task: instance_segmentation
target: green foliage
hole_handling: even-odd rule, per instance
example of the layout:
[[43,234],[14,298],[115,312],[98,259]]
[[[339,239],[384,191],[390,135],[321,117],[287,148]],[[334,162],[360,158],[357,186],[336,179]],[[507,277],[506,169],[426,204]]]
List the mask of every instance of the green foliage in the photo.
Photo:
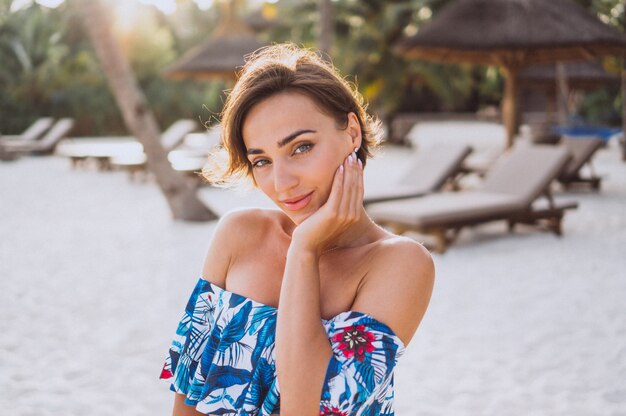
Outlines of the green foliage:
[[[496,68],[465,65],[443,65],[402,58],[393,53],[393,45],[401,38],[415,33],[451,0],[337,0],[333,3],[334,41],[330,54],[335,65],[354,82],[370,104],[370,109],[384,119],[398,112],[476,111],[484,107],[499,104],[502,92],[502,77]],[[65,4],[56,9],[49,9],[36,4],[15,12],[10,11],[11,0],[0,0],[0,132],[11,133],[21,131],[39,116],[72,116],[78,121],[73,135],[126,134],[119,112],[79,20]],[[220,21],[220,15],[216,7],[201,12],[192,1],[179,1],[177,14],[165,16],[152,7],[137,2],[142,18],[128,33],[117,32],[141,86],[163,129],[180,117],[198,117],[207,121],[220,112],[228,84],[219,81],[201,82],[167,80],[162,75],[164,69],[192,47],[206,40]],[[289,41],[315,48],[318,38],[319,0],[281,0],[271,6],[281,23],[260,36],[269,42]],[[582,103],[581,114],[591,120],[614,120],[622,107],[618,89],[607,88],[587,95]],[[620,0],[575,0],[597,14],[602,20],[620,29],[624,28],[624,3]],[[616,60],[607,60],[608,65],[619,68],[622,64]]]
[[[0,131],[9,134],[21,131],[40,116],[74,117],[77,122],[72,134],[78,136],[113,134],[127,134],[118,109],[105,80],[94,52],[85,35],[80,21],[65,4],[52,10],[36,4],[13,13],[9,12],[11,0],[0,0],[0,110]],[[207,119],[221,110],[225,85],[220,81],[205,85],[189,81],[173,81],[165,79],[162,74],[164,68],[182,54],[182,48],[185,43],[176,37],[172,25],[152,8],[143,6],[141,23],[120,39],[146,97],[163,129],[180,117]],[[201,33],[194,33],[197,38],[207,37]]]
[[[349,78],[354,81],[374,112],[384,119],[398,112],[437,111],[474,111],[499,99],[501,87],[500,77],[487,77],[487,68],[443,65],[403,58],[393,52],[393,45],[404,36],[413,33],[431,18],[432,14],[445,5],[449,0],[340,0],[334,2],[334,44],[331,54],[333,62],[343,74],[350,74]],[[298,23],[281,27],[272,31],[271,38],[278,41],[290,41],[307,46],[315,46],[319,14],[317,9],[319,0],[281,1],[279,5],[279,15],[282,20]]]
[[[596,89],[585,94],[579,109],[580,116],[590,124],[608,125],[621,126],[621,118],[623,114],[622,105],[622,97],[619,88],[608,86],[604,86]],[[625,3],[621,0],[577,0],[580,4],[596,14],[603,22],[612,26],[623,32],[626,26]],[[618,58],[604,58],[604,67],[618,74],[621,69],[622,64]]]
[[588,123],[594,125],[613,125],[617,126],[621,125],[621,118],[622,98],[618,88],[614,87],[603,87],[587,93],[579,109],[579,115]]
[[20,127],[30,123],[37,115],[29,115],[33,107],[43,106],[49,108],[49,102],[46,92],[61,63],[68,55],[68,47],[63,43],[59,25],[48,25],[49,20],[59,19],[58,13],[38,7],[33,7],[13,13],[9,12],[10,2],[3,0],[0,21],[0,86],[0,111],[2,123],[0,131],[14,131],[15,127]]
[[596,13],[599,18],[606,23],[620,29],[624,29],[624,2],[621,0],[578,0],[583,6]]
[[[491,67],[464,65],[444,65],[402,58],[395,55],[392,50],[393,45],[402,37],[415,33],[439,11],[448,4],[451,0],[339,0],[334,2],[335,40],[331,54],[335,65],[345,74],[353,74],[361,92],[370,103],[371,109],[384,118],[398,112],[476,111],[488,106],[498,106],[502,98],[503,78],[497,68]],[[298,1],[292,0],[279,2],[279,15],[284,21],[295,22],[280,29],[272,35],[274,40],[287,40],[310,46],[315,46],[318,19],[317,0]],[[577,0],[585,7],[596,13],[604,21],[621,29],[624,23],[624,3],[620,0]],[[614,90],[606,90],[601,100],[594,94],[583,105],[587,114],[607,114],[619,101]]]

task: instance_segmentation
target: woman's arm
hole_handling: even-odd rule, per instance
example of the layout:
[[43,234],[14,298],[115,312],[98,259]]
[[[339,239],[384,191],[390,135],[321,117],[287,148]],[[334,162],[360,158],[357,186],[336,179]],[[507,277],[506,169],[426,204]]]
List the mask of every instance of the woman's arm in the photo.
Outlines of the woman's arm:
[[363,188],[362,179],[362,167],[351,154],[336,173],[329,198],[324,206],[296,227],[292,235],[292,239],[288,252],[281,289],[278,312],[276,337],[277,371],[281,394],[281,414],[285,416],[318,416],[323,382],[332,351],[321,319],[320,300],[319,258],[324,249],[339,235],[358,220],[362,207]]
[[290,247],[285,268],[284,279],[282,283],[277,321],[276,342],[276,363],[281,395],[281,415],[287,416],[306,415],[319,416],[320,397],[326,369],[332,353],[325,330],[322,324],[320,310],[320,297],[318,255],[295,247]]

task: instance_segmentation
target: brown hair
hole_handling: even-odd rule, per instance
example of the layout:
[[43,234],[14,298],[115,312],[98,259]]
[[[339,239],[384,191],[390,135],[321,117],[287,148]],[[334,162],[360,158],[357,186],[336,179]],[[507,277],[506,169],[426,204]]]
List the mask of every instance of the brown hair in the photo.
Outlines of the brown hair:
[[222,184],[232,183],[235,178],[252,178],[252,167],[247,157],[242,131],[244,121],[251,108],[265,99],[282,92],[298,92],[313,100],[321,111],[335,118],[339,128],[347,127],[347,116],[351,111],[356,115],[362,132],[362,143],[357,155],[364,165],[372,150],[380,142],[380,122],[367,114],[362,97],[350,83],[341,77],[336,69],[314,52],[289,44],[280,44],[262,48],[248,56],[237,82],[227,99],[221,116],[222,130],[222,148],[213,154],[208,167],[203,170],[203,176],[213,183]]

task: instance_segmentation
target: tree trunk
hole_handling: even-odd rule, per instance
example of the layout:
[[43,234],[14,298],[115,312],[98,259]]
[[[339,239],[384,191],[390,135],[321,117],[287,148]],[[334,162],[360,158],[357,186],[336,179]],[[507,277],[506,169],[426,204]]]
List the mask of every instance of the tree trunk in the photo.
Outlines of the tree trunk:
[[89,38],[95,50],[108,83],[123,117],[126,127],[142,144],[147,157],[147,169],[153,173],[159,186],[169,205],[173,218],[192,221],[203,221],[216,219],[217,215],[208,209],[197,197],[195,187],[184,178],[182,174],[174,170],[167,158],[167,153],[160,143],[161,133],[155,118],[148,106],[127,60],[123,54],[111,31],[112,23],[108,8],[103,6],[100,0],[71,0],[71,5],[77,10]]
[[334,34],[334,17],[332,0],[319,0],[319,8],[320,14],[319,31],[318,46],[319,50],[331,57],[331,51]]
[[502,114],[507,136],[506,148],[510,148],[513,146],[515,137],[517,133],[518,127],[517,90],[517,76],[518,70],[511,67],[503,67],[503,71],[505,79],[505,87],[502,105]]
[[563,62],[555,62],[556,84],[556,90],[558,115],[558,121],[561,126],[569,126],[570,116],[569,118],[570,113],[568,104],[569,96],[569,88],[567,76],[566,67]]

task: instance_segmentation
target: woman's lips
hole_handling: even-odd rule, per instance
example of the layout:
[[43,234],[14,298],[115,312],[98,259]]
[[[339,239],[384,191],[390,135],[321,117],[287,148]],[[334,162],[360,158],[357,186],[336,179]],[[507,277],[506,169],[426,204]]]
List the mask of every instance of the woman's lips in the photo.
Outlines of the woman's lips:
[[310,201],[312,197],[313,192],[310,192],[310,193],[298,199],[292,199],[288,201],[290,202],[284,201],[282,201],[282,203],[286,208],[287,209],[291,211],[296,211],[301,209],[305,207]]

